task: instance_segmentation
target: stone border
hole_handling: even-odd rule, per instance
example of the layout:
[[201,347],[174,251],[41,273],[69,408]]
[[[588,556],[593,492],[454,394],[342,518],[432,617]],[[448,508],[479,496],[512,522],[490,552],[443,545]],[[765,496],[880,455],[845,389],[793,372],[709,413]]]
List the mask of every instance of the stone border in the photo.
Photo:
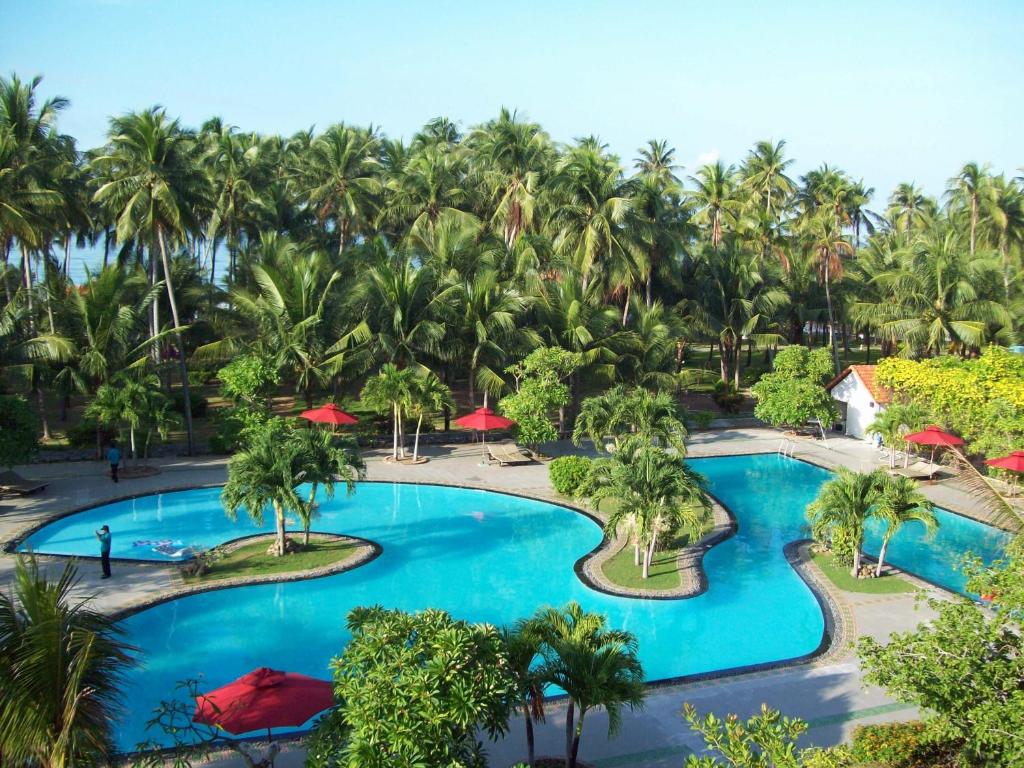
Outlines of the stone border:
[[676,560],[680,581],[679,585],[670,589],[643,589],[624,587],[609,580],[603,572],[603,565],[618,553],[626,543],[626,537],[621,535],[611,540],[606,536],[599,547],[578,560],[574,567],[577,577],[588,587],[596,591],[617,597],[658,600],[687,599],[701,595],[708,590],[708,582],[702,563],[704,555],[713,547],[731,537],[738,531],[738,524],[730,511],[715,496],[708,494],[712,503],[713,527],[696,542],[680,549]]
[[[109,614],[112,619],[119,621],[134,614],[173,600],[198,594],[225,589],[273,583],[281,583],[310,580],[335,575],[355,569],[374,560],[384,552],[383,547],[375,542],[359,537],[311,531],[311,536],[324,540],[351,542],[356,544],[355,550],[343,560],[317,568],[281,573],[227,578],[192,584],[185,583],[178,569],[179,586],[157,596],[144,598],[131,603]],[[218,549],[229,552],[256,541],[273,539],[276,534],[257,534],[243,537],[219,545]]]

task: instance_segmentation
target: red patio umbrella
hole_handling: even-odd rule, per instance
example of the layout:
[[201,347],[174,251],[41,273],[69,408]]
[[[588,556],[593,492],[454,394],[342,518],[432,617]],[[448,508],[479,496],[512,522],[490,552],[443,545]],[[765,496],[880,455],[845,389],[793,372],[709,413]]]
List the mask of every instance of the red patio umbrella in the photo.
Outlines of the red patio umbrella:
[[341,409],[333,403],[329,403],[315,409],[305,411],[300,414],[300,417],[316,423],[321,423],[330,424],[333,426],[354,424],[358,422],[357,418]]
[[[938,447],[947,447],[963,445],[965,440],[945,431],[936,425],[929,425],[922,431],[905,435],[904,438],[907,442],[923,445],[928,445],[932,446],[931,457],[932,468],[934,469],[934,462],[935,452]],[[909,454],[906,461],[909,462]]]
[[1024,472],[1024,451],[1015,451],[1005,456],[985,461],[987,465],[999,468],[1009,470],[1015,473],[1013,484],[1011,491],[1011,496],[1015,492],[1017,484],[1017,475]]
[[332,683],[296,673],[286,672],[261,667],[216,690],[196,696],[196,708],[192,718],[193,722],[217,726],[230,733],[238,734],[266,728],[269,736],[271,727],[298,727],[320,712],[335,705]]
[[483,432],[483,461],[486,462],[486,431],[500,429],[506,429],[514,425],[514,421],[496,414],[487,407],[481,407],[471,413],[456,419],[455,423],[468,428],[479,430]]

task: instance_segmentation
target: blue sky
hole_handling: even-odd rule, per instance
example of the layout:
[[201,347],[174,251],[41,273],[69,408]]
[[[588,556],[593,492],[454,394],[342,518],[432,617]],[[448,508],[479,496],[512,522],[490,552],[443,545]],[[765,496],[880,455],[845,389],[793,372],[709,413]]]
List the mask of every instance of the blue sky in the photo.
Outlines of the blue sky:
[[557,141],[596,133],[628,163],[647,138],[668,138],[687,174],[709,158],[738,162],[757,139],[787,139],[797,174],[828,161],[875,187],[877,210],[897,182],[912,179],[936,195],[963,161],[976,160],[1012,174],[1024,161],[1019,138],[1024,119],[1024,49],[1018,36],[1024,27],[1024,2],[669,2],[359,2],[228,0],[0,0],[0,71],[45,75],[43,92],[72,99],[61,125],[86,147],[101,143],[108,116],[160,103],[191,126],[214,114],[245,129],[285,133],[338,121],[379,125],[390,135],[408,137],[429,118],[444,114],[468,126],[493,116],[503,104],[541,122]]

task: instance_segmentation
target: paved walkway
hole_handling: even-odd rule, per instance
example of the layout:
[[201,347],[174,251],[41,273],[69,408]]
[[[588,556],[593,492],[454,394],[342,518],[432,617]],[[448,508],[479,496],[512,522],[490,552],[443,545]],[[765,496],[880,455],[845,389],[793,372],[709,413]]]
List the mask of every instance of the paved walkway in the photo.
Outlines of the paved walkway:
[[[699,711],[750,715],[764,703],[808,720],[811,727],[805,738],[806,744],[829,745],[846,739],[854,725],[913,717],[914,710],[889,700],[880,690],[864,688],[855,656],[849,647],[819,663],[711,681],[655,689],[648,698],[645,712],[626,715],[619,738],[607,740],[604,714],[589,715],[580,756],[602,768],[678,766],[687,752],[699,746],[680,714],[684,702],[690,701]],[[28,528],[62,513],[129,495],[225,482],[225,459],[154,460],[162,474],[113,484],[99,461],[19,467],[25,477],[50,481],[46,492],[26,499],[0,499],[0,541],[7,541]],[[384,463],[382,451],[367,456],[368,479],[457,484],[554,499],[545,464],[499,468],[480,464],[479,445],[425,448],[431,462],[416,467]],[[167,591],[177,577],[173,566],[115,564],[115,579],[100,582],[98,564],[82,564],[80,593],[96,595],[96,606],[109,612]],[[914,595],[844,595],[857,634],[884,640],[894,631],[904,631],[931,617],[929,609],[916,607]],[[695,433],[690,442],[691,457],[776,452],[782,436],[774,430],[751,428]],[[824,447],[820,441],[795,440],[795,456],[827,467],[844,466],[866,470],[880,465],[878,452],[866,443],[836,436]],[[925,493],[939,505],[969,514],[979,512],[954,481],[923,485]],[[538,729],[539,753],[559,754],[563,743],[564,707],[551,705],[547,723]],[[490,748],[494,766],[511,765],[524,755],[522,723],[517,719],[509,736]],[[15,558],[0,554],[0,585],[9,583]],[[282,768],[301,765],[301,753],[293,749],[277,761]],[[60,559],[43,559],[47,569],[64,567]],[[551,453],[573,452],[567,443],[552,448]],[[240,765],[240,761],[228,758],[219,765]],[[942,591],[928,587],[930,595],[944,597]]]

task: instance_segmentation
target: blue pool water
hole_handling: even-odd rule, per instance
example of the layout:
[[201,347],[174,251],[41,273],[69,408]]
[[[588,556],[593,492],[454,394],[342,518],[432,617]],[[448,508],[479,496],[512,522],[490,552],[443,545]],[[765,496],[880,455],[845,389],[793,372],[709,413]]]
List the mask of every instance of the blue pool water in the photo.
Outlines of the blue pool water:
[[[143,650],[143,665],[133,672],[126,696],[131,712],[117,734],[120,747],[128,750],[147,737],[142,726],[159,699],[171,697],[176,680],[200,677],[204,688],[217,687],[259,666],[272,666],[328,678],[328,662],[346,644],[345,616],[352,607],[376,603],[409,611],[436,606],[464,619],[505,625],[540,608],[573,600],[607,615],[611,625],[636,633],[647,678],[653,680],[789,659],[813,652],[822,640],[824,621],[816,599],[783,557],[784,544],[806,535],[804,510],[829,475],[824,469],[774,455],[697,459],[692,465],[708,477],[713,492],[736,516],[740,532],[708,552],[704,559],[709,591],[689,600],[649,601],[610,597],[583,586],[572,569],[576,560],[599,544],[602,533],[592,521],[563,507],[501,494],[436,486],[364,483],[354,496],[322,500],[315,530],[350,534],[375,541],[384,548],[381,557],[354,571],[316,580],[228,589],[172,600],[124,619],[130,641]],[[25,543],[36,551],[66,554],[95,553],[94,529],[104,522],[114,531],[114,556],[165,558],[138,540],[167,540],[206,547],[254,531],[246,519],[228,522],[217,500],[219,489],[201,489],[140,498],[73,515],[39,530]],[[963,585],[948,563],[966,549],[993,558],[1004,535],[952,514],[940,512],[942,527],[934,539],[925,542],[910,526],[890,545],[891,561],[958,590]]]

